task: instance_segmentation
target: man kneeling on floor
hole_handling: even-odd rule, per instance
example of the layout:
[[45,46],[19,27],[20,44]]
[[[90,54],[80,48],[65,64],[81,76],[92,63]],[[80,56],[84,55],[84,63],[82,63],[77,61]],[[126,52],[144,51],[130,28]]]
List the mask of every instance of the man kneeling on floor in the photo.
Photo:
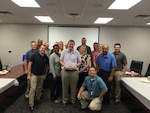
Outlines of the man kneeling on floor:
[[88,74],[90,75],[86,77],[79,91],[77,97],[79,101],[80,99],[81,106],[80,110],[86,110],[88,108],[92,111],[100,111],[101,109],[103,97],[106,93],[107,91],[107,87],[102,79],[98,76],[97,75],[96,68],[92,67],[89,70]]

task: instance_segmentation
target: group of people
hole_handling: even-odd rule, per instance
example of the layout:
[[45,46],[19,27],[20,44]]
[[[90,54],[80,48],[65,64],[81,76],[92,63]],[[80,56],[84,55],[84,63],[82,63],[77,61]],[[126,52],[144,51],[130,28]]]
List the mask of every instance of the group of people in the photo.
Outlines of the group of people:
[[[64,50],[64,45],[62,41],[55,43],[52,50],[49,49],[49,43],[43,44],[42,38],[37,41],[37,44],[34,40],[30,43],[31,47],[31,50],[27,51],[25,61],[24,60],[25,73],[27,74],[28,82],[27,89],[25,94],[25,98],[29,100],[29,105],[31,113],[34,109],[34,102],[40,103],[40,99],[42,95],[43,84],[44,80],[49,72],[52,74],[53,79],[51,85],[51,100],[55,103],[60,103],[62,100],[62,107],[66,107],[69,101],[69,99],[73,108],[74,106],[75,108],[77,99],[81,102],[81,106],[80,110],[86,110],[87,108],[93,111],[101,111],[102,102],[109,104],[110,100],[110,94],[113,95],[116,104],[120,102],[120,91],[121,93],[120,84],[120,77],[125,73],[127,66],[127,60],[125,55],[120,50],[121,46],[118,42],[114,46],[114,52],[109,52],[109,46],[106,44],[100,44],[97,42],[93,42],[93,52],[91,49],[86,43],[86,39],[84,36],[81,40],[81,45],[77,47],[77,49],[74,48],[75,44],[75,40],[69,40],[66,45]],[[112,90],[112,86],[114,86],[113,88]],[[62,98],[60,97],[62,94]],[[70,94],[70,99],[69,98]]]

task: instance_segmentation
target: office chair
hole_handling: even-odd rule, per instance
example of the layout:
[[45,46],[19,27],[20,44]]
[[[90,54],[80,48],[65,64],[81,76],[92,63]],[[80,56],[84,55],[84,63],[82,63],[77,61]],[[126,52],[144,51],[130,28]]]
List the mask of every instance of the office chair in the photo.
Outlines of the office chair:
[[2,64],[1,59],[0,60],[0,70],[1,72],[3,68]]
[[150,76],[150,65],[149,63],[147,70],[146,74],[145,72],[145,77]]
[[130,70],[138,73],[141,74],[143,65],[143,61],[139,61],[133,60],[131,61]]

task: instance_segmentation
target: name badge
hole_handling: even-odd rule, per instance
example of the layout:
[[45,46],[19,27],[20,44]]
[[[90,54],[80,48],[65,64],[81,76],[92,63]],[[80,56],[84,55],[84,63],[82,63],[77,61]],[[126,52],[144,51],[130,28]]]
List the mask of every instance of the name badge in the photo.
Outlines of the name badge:
[[93,95],[93,91],[91,91],[91,95]]

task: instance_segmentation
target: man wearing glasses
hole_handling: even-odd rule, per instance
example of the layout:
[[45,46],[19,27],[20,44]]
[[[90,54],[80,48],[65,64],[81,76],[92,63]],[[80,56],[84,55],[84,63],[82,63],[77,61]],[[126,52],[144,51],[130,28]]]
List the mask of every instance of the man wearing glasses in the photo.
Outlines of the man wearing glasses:
[[89,72],[87,73],[90,75],[86,77],[77,95],[78,100],[80,100],[81,106],[80,110],[86,110],[88,108],[92,111],[99,111],[101,110],[101,106],[103,98],[103,97],[107,91],[107,87],[102,79],[98,76],[95,74],[97,73],[95,67],[91,67],[89,70]]

